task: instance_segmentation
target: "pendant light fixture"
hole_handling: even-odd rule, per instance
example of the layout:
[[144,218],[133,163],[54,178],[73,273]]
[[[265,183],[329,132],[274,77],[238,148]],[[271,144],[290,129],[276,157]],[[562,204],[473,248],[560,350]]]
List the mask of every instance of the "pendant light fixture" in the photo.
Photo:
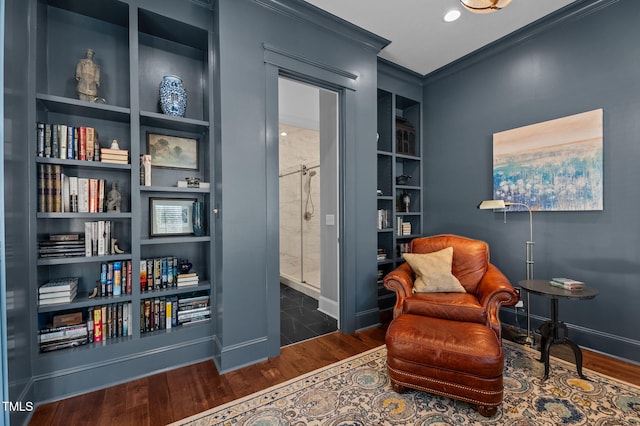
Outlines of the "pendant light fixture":
[[512,0],[460,0],[460,2],[464,8],[472,12],[482,14],[494,12],[498,10],[502,9],[508,5]]

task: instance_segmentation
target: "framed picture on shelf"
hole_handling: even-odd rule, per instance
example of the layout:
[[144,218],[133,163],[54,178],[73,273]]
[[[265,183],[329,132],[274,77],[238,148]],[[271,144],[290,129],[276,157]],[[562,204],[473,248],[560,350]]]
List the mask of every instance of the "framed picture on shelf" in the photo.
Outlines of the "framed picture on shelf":
[[196,138],[159,134],[147,132],[147,152],[151,157],[151,163],[153,167],[158,167],[189,170],[198,170],[198,139]]
[[194,233],[192,218],[192,212],[193,204],[197,199],[173,198],[149,198],[149,209],[150,237],[157,237],[175,236],[186,235],[193,235]]

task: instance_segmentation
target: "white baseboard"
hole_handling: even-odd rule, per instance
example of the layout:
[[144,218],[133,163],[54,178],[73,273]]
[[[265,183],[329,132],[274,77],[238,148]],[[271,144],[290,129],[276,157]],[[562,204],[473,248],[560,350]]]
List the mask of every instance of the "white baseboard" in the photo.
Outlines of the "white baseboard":
[[319,303],[318,310],[333,318],[337,320],[339,319],[339,306],[338,302],[327,298],[321,295],[319,299]]

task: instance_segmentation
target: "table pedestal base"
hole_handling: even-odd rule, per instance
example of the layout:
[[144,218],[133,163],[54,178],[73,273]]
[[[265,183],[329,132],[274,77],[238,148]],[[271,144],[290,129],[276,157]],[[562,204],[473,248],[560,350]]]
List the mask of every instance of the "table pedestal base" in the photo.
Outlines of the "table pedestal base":
[[[577,372],[580,378],[588,380],[582,373],[582,353],[580,347],[567,337],[568,332],[566,324],[559,322],[547,321],[540,327],[539,331],[541,335],[541,357],[539,361],[544,363],[545,368],[543,380],[548,379],[550,368],[550,349],[553,344],[564,344],[570,347],[573,351],[575,356]],[[564,334],[563,337],[558,337],[559,334],[559,330],[563,330]]]

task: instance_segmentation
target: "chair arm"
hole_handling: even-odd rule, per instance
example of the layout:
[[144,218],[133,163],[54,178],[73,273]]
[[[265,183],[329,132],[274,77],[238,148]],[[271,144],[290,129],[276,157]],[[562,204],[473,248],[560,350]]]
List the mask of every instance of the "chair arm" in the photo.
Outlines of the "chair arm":
[[488,325],[496,332],[499,339],[501,336],[501,326],[499,318],[499,311],[501,306],[514,306],[519,300],[519,295],[504,274],[494,265],[489,263],[487,271],[479,284],[477,292],[477,296],[479,303],[486,309]]
[[384,287],[396,293],[396,303],[394,307],[393,315],[394,319],[402,313],[404,302],[407,297],[412,294],[413,286],[415,275],[410,266],[405,262],[385,276],[384,281]]

